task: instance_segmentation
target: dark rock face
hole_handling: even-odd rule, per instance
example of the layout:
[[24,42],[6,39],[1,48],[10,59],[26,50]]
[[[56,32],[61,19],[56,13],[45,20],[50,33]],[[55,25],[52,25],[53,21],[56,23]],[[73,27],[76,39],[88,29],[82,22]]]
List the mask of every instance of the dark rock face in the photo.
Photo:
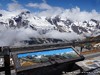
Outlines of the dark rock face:
[[96,28],[100,29],[100,25],[98,25],[100,24],[96,25]]
[[18,18],[14,18],[15,22],[17,23],[17,27],[20,28],[22,24],[22,17],[20,15]]
[[14,22],[12,19],[9,19],[9,27],[15,27]]
[[58,39],[46,38],[30,38],[30,40],[24,40],[24,42],[30,44],[28,45],[37,44],[49,43],[53,43],[64,42],[63,40]]
[[53,23],[51,19],[52,18],[46,18],[47,21],[52,25],[53,25]]
[[62,32],[66,32],[61,25],[57,25],[59,26],[56,26],[59,31]]
[[7,23],[1,22],[0,23],[2,25]]
[[0,14],[0,18],[1,17],[4,15]]
[[85,28],[78,26],[73,25],[72,28],[72,30],[78,34],[80,34],[84,32],[88,32]]
[[32,25],[29,26],[34,30],[37,31],[37,29]]
[[30,14],[30,11],[24,11],[23,13],[22,11],[20,15],[25,15]]
[[57,21],[55,22],[60,22],[61,20],[59,16],[56,16],[54,19]]
[[90,20],[96,23],[98,23],[98,21],[94,19],[92,19]]
[[57,26],[58,24],[57,25],[57,20],[56,19],[52,19],[53,23],[53,24]]
[[74,25],[71,27],[74,32],[78,34],[80,34],[79,30],[78,29],[79,27]]
[[27,27],[29,22],[28,20],[24,20],[23,22],[22,20],[22,27]]
[[67,19],[66,21],[62,20],[63,23],[64,21],[64,24],[68,26],[72,24],[73,22],[71,20]]
[[56,23],[61,21],[59,17],[60,16],[56,16],[56,17],[52,19],[53,24],[57,26],[58,24]]
[[83,23],[87,23],[87,21],[83,21]]
[[81,27],[79,27],[80,30],[84,32],[88,32],[85,28]]

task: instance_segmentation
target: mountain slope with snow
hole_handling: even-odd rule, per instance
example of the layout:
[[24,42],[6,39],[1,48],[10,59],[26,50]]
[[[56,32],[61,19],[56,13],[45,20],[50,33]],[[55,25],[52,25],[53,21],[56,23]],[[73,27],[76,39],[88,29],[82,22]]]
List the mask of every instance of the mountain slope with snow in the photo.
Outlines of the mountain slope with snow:
[[[54,42],[54,39],[56,39],[56,40],[61,42],[61,41],[65,42],[68,41],[66,42],[73,40],[81,40],[85,38],[86,37],[96,36],[100,35],[100,20],[96,20],[91,18],[90,20],[86,20],[82,21],[72,20],[67,17],[68,16],[62,16],[63,14],[58,15],[51,17],[40,17],[32,14],[28,11],[26,11],[19,13],[13,14],[9,12],[3,13],[6,11],[2,11],[0,14],[0,45],[16,45],[25,40],[36,40],[32,42],[34,42],[39,41],[37,42],[47,43]],[[49,41],[47,40],[49,37]]]

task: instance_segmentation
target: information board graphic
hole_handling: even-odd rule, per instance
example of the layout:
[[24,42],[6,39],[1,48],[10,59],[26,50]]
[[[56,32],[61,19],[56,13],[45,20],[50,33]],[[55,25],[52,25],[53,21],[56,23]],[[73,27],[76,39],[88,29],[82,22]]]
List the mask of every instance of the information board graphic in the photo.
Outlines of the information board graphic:
[[18,59],[21,66],[27,66],[36,65],[44,63],[49,63],[57,61],[61,61],[74,59],[80,57],[73,49],[74,48],[69,47],[71,48],[54,49],[50,50],[46,50],[33,52],[25,53],[21,53],[17,54]]

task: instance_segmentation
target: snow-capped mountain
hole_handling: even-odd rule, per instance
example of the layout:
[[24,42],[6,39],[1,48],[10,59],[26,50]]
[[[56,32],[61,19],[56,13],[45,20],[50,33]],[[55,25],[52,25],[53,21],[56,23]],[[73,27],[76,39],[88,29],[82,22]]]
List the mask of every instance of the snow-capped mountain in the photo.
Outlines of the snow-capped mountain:
[[[58,38],[60,42],[61,40],[65,41],[74,40],[84,39],[86,37],[91,36],[95,36],[100,35],[100,22],[99,20],[91,19],[87,21],[88,20],[80,21],[74,21],[68,18],[67,17],[67,16],[58,15],[51,17],[41,17],[35,16],[33,13],[32,15],[29,11],[25,11],[20,13],[16,15],[7,16],[9,15],[9,13],[7,14],[0,13],[0,42],[2,42],[1,44],[5,45],[4,42],[4,41],[8,41],[9,40],[9,44],[6,44],[8,45],[10,44],[11,46],[14,42],[10,42],[10,41],[15,40],[16,43],[18,41],[29,40],[34,38],[35,40],[43,42],[45,38],[46,39],[50,40],[52,39],[53,42],[55,38],[58,42]],[[5,37],[8,38],[8,39],[4,39]],[[45,40],[45,42],[44,43],[49,41]],[[42,38],[42,41],[39,39]],[[9,39],[10,38],[10,40]]]

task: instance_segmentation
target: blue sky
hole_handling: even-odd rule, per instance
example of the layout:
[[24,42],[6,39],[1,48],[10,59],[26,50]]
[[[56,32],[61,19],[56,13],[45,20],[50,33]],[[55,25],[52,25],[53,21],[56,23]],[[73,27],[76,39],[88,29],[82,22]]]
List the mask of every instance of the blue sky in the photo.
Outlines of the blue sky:
[[[67,17],[68,18],[75,21],[76,20],[80,21],[89,20],[92,18],[97,19],[95,20],[99,20],[100,18],[99,19],[100,13],[100,0],[0,0],[0,9],[7,10],[8,14],[10,11],[10,13],[14,15],[14,14],[17,15],[24,11],[28,11],[27,10],[31,12],[33,15],[41,17],[54,17],[58,15],[61,15],[59,16],[63,18],[63,19]],[[2,12],[6,14],[3,10]]]
[[5,9],[7,9],[7,6],[8,4],[16,1],[17,2],[24,7],[32,11],[33,10],[40,10],[38,8],[34,8],[34,9],[31,7],[29,7],[25,6],[29,3],[40,3],[47,2],[45,3],[53,7],[60,7],[66,9],[68,9],[76,7],[76,6],[80,8],[80,10],[90,11],[94,9],[99,12],[100,12],[100,0],[0,0],[0,8]]
[[22,54],[18,54],[18,57],[26,57],[28,55],[52,55],[62,53],[69,52],[73,52],[73,49],[71,48],[65,48],[67,49],[63,49],[53,50],[48,51],[38,52],[28,53]]

